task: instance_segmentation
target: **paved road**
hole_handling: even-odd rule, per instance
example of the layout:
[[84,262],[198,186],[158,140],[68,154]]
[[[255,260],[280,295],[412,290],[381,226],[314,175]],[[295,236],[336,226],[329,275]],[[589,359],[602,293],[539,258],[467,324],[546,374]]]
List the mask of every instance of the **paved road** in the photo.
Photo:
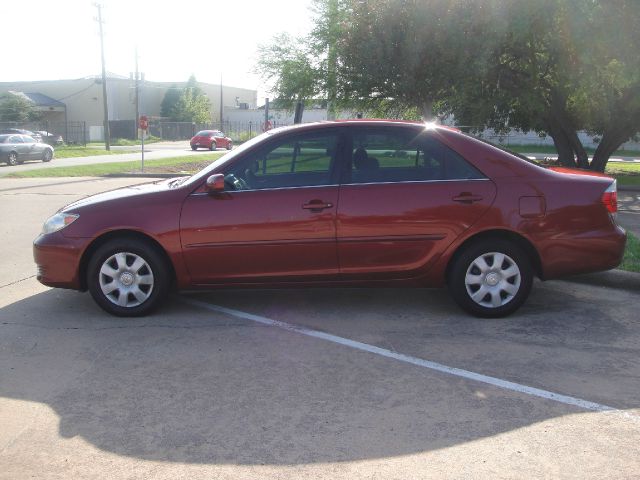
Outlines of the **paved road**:
[[[132,153],[125,153],[106,155],[60,159],[54,158],[50,163],[45,163],[38,161],[30,161],[21,165],[13,166],[9,166],[4,163],[0,164],[0,177],[13,172],[19,171],[67,166],[118,162],[137,161],[142,160],[140,151]],[[187,140],[182,142],[167,142],[155,143],[145,147],[145,160],[151,160],[181,156],[200,155],[211,153],[209,150],[202,150],[192,151]],[[121,149],[126,150],[136,149],[133,147],[114,147],[114,151]],[[220,148],[217,152],[224,153],[226,150]]]
[[[461,313],[445,293],[439,290],[331,289],[227,291],[174,296],[158,314],[140,319],[114,319],[98,309],[87,294],[47,288],[35,282],[30,244],[44,219],[60,206],[82,196],[128,183],[132,179],[0,179],[0,208],[3,249],[0,266],[0,480],[33,478],[246,479],[571,478],[636,479],[640,468],[640,327],[637,316],[640,282],[638,275],[622,275],[622,288],[611,288],[607,273],[567,281],[536,283],[528,303],[515,316],[500,320],[478,320]],[[615,408],[614,413],[601,413],[534,395],[532,387]],[[528,388],[516,390],[459,375],[464,372],[486,375]],[[438,372],[429,362],[460,369],[455,375]],[[298,325],[296,331],[268,321]]]

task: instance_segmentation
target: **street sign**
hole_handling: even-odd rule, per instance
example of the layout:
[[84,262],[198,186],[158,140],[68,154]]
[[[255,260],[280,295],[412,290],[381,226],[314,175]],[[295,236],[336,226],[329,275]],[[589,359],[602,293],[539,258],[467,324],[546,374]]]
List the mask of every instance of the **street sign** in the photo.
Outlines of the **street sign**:
[[142,115],[139,119],[139,128],[142,130],[148,130],[148,118],[146,115]]

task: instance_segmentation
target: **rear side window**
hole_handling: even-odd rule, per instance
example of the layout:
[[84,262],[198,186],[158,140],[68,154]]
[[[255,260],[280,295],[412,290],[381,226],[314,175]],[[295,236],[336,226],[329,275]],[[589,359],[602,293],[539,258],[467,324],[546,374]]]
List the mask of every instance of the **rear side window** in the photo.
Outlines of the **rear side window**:
[[486,178],[462,157],[438,141],[426,135],[416,135],[415,130],[397,129],[363,130],[353,135],[351,158],[351,166],[346,183],[373,183],[396,182],[451,180],[480,179]]

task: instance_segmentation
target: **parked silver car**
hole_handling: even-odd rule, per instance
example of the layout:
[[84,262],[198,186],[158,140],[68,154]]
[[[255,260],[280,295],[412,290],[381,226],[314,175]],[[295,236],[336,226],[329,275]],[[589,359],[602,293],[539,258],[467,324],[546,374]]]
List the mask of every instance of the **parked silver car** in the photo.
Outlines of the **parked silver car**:
[[0,136],[0,161],[4,161],[9,165],[15,165],[20,164],[27,160],[41,160],[48,163],[53,158],[54,150],[50,145],[37,141],[32,137],[26,135],[16,134],[5,134]]

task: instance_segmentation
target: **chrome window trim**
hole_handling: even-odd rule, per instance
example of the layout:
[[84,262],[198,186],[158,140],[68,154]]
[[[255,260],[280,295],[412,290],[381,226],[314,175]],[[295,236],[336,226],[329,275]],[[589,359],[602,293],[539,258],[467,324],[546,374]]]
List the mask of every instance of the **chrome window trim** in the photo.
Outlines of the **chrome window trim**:
[[432,183],[455,182],[482,181],[491,181],[491,178],[483,178],[479,179],[450,179],[428,180],[413,180],[393,182],[394,181],[380,182],[375,182],[353,183],[344,183],[340,185],[342,186],[374,185],[402,184],[413,184]]
[[[328,184],[326,185],[298,186],[284,187],[265,188],[259,189],[237,190],[227,190],[220,192],[221,194],[226,193],[233,193],[254,192],[261,191],[274,191],[297,189],[311,189],[331,187],[339,187],[339,184]],[[207,192],[194,192],[189,195],[192,196],[200,196],[205,195],[210,196],[211,194]]]

